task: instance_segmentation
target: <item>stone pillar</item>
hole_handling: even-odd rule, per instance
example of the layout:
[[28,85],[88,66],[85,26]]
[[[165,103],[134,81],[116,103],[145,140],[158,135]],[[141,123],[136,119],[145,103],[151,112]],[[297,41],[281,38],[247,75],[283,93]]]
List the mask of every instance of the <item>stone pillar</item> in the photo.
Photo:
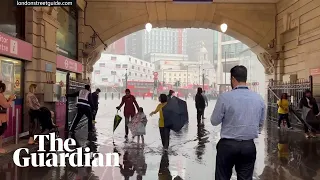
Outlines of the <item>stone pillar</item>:
[[[56,72],[56,32],[58,28],[57,13],[56,8],[50,7],[26,7],[26,41],[31,43],[33,46],[33,57],[32,62],[27,62],[25,68],[25,93],[28,93],[28,88],[30,84],[37,84],[38,86],[36,94],[38,97],[41,104],[50,108],[50,105],[52,108],[52,103],[43,103],[44,95],[44,84],[48,81],[53,81],[55,84],[56,78],[55,74]],[[53,67],[51,73],[46,71],[46,65]]]
[[83,39],[84,39],[84,31],[85,23],[84,16],[84,12],[81,8],[79,11],[78,9],[78,61],[82,63],[83,67],[83,72],[81,77],[77,77],[77,78],[81,78],[85,79],[87,78],[86,71],[86,58],[84,56],[84,45],[85,43]]

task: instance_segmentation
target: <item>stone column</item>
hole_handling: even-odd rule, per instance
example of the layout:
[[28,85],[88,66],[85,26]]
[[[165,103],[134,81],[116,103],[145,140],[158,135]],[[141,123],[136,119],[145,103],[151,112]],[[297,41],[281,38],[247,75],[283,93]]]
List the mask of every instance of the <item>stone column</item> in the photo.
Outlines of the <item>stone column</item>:
[[84,39],[84,29],[85,23],[84,16],[84,12],[82,9],[78,10],[78,61],[82,63],[83,67],[83,72],[81,76],[76,78],[82,78],[86,79],[87,78],[86,71],[86,58],[84,56],[84,45],[85,43],[83,39]]
[[[53,81],[55,84],[56,78],[56,32],[58,28],[57,13],[56,8],[50,7],[26,7],[26,41],[31,43],[33,46],[33,57],[32,62],[27,62],[25,66],[25,93],[28,93],[28,89],[29,85],[34,83],[38,85],[37,91],[36,93],[38,97],[41,104],[48,107],[52,106],[52,103],[43,103],[44,95],[44,84],[48,81]],[[47,72],[46,67],[52,67],[51,72]]]

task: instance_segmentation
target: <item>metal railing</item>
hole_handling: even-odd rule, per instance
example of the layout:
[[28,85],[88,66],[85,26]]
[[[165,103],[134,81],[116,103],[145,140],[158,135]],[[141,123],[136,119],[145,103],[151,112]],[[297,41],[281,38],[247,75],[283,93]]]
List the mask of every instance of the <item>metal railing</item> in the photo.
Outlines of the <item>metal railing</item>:
[[312,76],[311,76],[307,79],[302,79],[298,80],[295,82],[285,82],[275,81],[271,79],[269,82],[268,87],[268,102],[267,119],[271,121],[278,121],[278,107],[277,102],[279,99],[282,93],[287,93],[288,95],[291,106],[289,116],[291,124],[297,126],[302,126],[303,124],[301,117],[301,112],[299,108],[299,102],[303,95],[306,90],[310,90],[312,93],[313,87],[313,83]]

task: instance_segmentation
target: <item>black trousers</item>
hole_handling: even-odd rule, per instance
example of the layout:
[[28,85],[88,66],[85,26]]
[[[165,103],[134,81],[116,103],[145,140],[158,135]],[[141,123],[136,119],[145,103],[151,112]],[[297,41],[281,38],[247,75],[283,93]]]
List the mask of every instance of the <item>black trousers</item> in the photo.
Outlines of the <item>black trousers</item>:
[[283,120],[286,120],[286,122],[289,129],[291,126],[289,119],[289,118],[288,114],[279,114],[278,125],[278,127],[280,127]]
[[93,129],[91,128],[93,128],[93,124],[92,119],[93,121],[93,116],[92,112],[91,107],[82,105],[80,106],[78,106],[77,114],[72,124],[70,131],[74,131],[76,128],[81,119],[82,119],[83,115],[85,115],[88,119],[88,130],[90,133]]
[[93,120],[96,120],[96,117],[98,109],[97,108],[93,114]]
[[160,127],[159,130],[160,130],[160,134],[163,147],[166,149],[168,149],[169,145],[170,137],[170,129],[165,127]]
[[253,178],[254,165],[256,160],[256,148],[253,140],[241,141],[234,140],[228,139],[221,139],[217,145],[216,165],[215,180],[230,180],[232,174],[232,170],[234,166],[237,173],[237,180],[252,180]]
[[204,109],[199,109],[198,107],[197,112],[197,123],[198,125],[201,124],[202,116],[203,118]]

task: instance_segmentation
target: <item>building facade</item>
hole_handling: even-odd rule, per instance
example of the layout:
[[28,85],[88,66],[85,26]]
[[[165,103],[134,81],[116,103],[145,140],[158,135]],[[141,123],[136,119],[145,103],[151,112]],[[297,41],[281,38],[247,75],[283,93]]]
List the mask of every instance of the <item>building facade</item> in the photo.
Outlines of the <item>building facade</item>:
[[188,28],[187,30],[186,28],[187,34],[187,53],[190,59],[196,59],[198,56],[198,52],[200,48],[204,45],[208,52],[208,59],[211,63],[212,62],[217,59],[217,49],[218,43],[217,45],[218,32],[210,29],[204,29]]
[[109,45],[107,49],[106,48],[105,53],[112,54],[125,55],[126,53],[126,38],[124,37],[120,39]]
[[159,28],[154,28],[152,31],[148,32],[146,30],[142,30],[131,34],[126,37],[126,54],[141,59],[147,60],[147,55],[153,53],[176,54],[186,54],[187,50],[187,31],[184,29]]
[[126,87],[126,74],[127,76],[127,80],[130,81],[153,82],[154,65],[146,61],[127,55],[122,55],[110,54],[102,53],[101,58],[93,65],[92,83],[97,86],[102,87],[100,86],[119,87]]
[[5,132],[4,137],[4,142],[11,143],[16,135],[20,137],[28,135],[29,128],[28,113],[28,108],[26,107],[25,98],[31,84],[35,84],[38,86],[35,93],[41,105],[47,107],[55,112],[55,117],[56,124],[63,128],[66,120],[66,108],[64,95],[66,94],[66,76],[69,72],[70,77],[81,80],[87,69],[82,62],[84,45],[85,43],[80,40],[82,36],[84,19],[84,4],[80,3],[62,7],[34,7],[16,6],[15,2],[8,0],[1,1],[0,22],[0,79],[6,86],[5,97],[15,93],[16,98],[12,107],[8,109],[8,128]]

